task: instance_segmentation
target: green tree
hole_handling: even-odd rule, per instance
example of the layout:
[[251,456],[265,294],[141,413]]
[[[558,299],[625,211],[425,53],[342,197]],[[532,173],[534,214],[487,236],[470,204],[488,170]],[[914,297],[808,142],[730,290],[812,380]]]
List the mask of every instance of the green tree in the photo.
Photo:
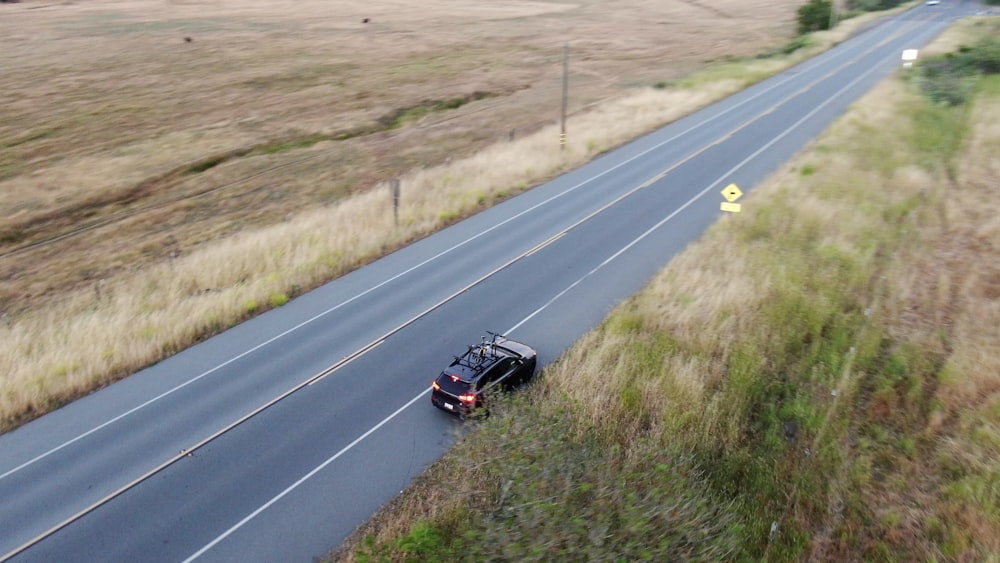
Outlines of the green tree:
[[800,6],[798,10],[798,30],[800,34],[803,34],[819,30],[829,29],[831,18],[832,4],[831,0],[810,0],[807,4]]
[[1000,74],[1000,38],[992,37],[983,38],[969,53],[970,62],[981,72],[985,74]]

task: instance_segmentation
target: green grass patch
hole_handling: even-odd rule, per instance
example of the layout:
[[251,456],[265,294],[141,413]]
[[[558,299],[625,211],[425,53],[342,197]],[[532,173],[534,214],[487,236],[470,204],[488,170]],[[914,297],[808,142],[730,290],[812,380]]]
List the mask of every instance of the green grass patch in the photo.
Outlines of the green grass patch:
[[915,112],[912,144],[926,158],[946,161],[951,159],[961,147],[967,132],[967,116],[965,111],[961,108],[949,106],[924,106]]
[[331,135],[317,134],[309,134],[296,138],[287,140],[277,141],[257,147],[253,150],[252,155],[266,155],[282,153],[311,147],[320,142],[333,139]]
[[229,159],[225,156],[216,156],[218,157],[213,157],[202,160],[188,167],[185,171],[186,174],[195,174],[203,172],[213,168]]
[[460,210],[444,210],[438,213],[438,219],[441,223],[446,224],[450,224],[458,220],[461,216]]
[[984,33],[982,37],[971,46],[963,46],[958,51],[924,61],[919,67],[919,73],[915,79],[926,96],[938,104],[948,106],[961,106],[974,91],[980,76],[1000,74],[1000,24],[990,23],[992,33]]
[[431,114],[457,109],[469,103],[497,95],[495,93],[476,91],[469,95],[459,96],[443,100],[431,100],[409,107],[396,110],[387,114],[379,119],[380,124],[388,129],[401,128],[418,121]]
[[743,555],[735,533],[739,526],[726,506],[713,501],[691,459],[650,442],[619,446],[579,432],[572,422],[572,407],[557,401],[534,405],[526,395],[506,399],[476,433],[457,446],[463,469],[438,485],[457,494],[474,489],[473,510],[459,509],[416,521],[409,531],[390,543],[366,542],[356,555],[359,561],[413,560],[438,560],[461,561],[546,559],[651,561],[681,557],[712,561]]
[[780,56],[789,55],[801,49],[813,46],[815,42],[811,35],[799,35],[784,45],[776,49],[759,54],[756,58],[765,59]]
[[679,88],[695,90],[704,86],[729,80],[737,80],[742,84],[748,86],[772,74],[763,70],[758,74],[752,74],[748,72],[748,59],[739,61],[714,64],[699,73],[679,79],[676,83]]
[[6,149],[53,137],[62,132],[63,127],[59,126],[43,128],[37,130],[28,132],[27,134],[9,140],[2,143],[1,147]]

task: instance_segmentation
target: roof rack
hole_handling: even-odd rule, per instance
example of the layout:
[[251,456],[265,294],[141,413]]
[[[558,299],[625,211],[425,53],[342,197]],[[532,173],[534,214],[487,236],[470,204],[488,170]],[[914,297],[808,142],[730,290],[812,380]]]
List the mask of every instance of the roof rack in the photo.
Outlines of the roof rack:
[[490,331],[486,331],[488,336],[482,336],[480,345],[469,345],[465,353],[461,356],[455,356],[455,365],[459,365],[473,369],[478,369],[487,361],[495,359],[498,355],[495,349],[497,345],[497,340],[505,338],[504,336]]

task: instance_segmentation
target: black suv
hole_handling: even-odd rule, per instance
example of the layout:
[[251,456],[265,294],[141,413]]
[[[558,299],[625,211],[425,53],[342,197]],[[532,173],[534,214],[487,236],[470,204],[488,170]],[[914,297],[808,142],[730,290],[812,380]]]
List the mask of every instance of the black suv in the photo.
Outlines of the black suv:
[[508,339],[501,335],[491,332],[477,345],[470,345],[464,354],[455,358],[432,383],[432,404],[445,411],[464,417],[484,408],[484,396],[493,391],[510,389],[530,380],[536,368],[537,352],[527,345]]

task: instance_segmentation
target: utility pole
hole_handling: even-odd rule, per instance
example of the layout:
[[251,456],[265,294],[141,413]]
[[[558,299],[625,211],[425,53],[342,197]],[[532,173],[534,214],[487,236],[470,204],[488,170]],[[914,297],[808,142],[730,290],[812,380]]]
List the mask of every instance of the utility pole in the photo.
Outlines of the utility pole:
[[394,178],[389,182],[389,187],[393,202],[394,225],[398,227],[398,213],[400,197],[400,181],[398,178]]
[[569,53],[569,47],[568,42],[564,44],[563,56],[563,83],[562,100],[561,123],[560,148],[565,150],[566,138],[566,124],[568,96],[568,75]]
[[828,25],[828,29],[832,30],[836,24],[837,20],[836,15],[836,0],[830,0],[830,16]]

